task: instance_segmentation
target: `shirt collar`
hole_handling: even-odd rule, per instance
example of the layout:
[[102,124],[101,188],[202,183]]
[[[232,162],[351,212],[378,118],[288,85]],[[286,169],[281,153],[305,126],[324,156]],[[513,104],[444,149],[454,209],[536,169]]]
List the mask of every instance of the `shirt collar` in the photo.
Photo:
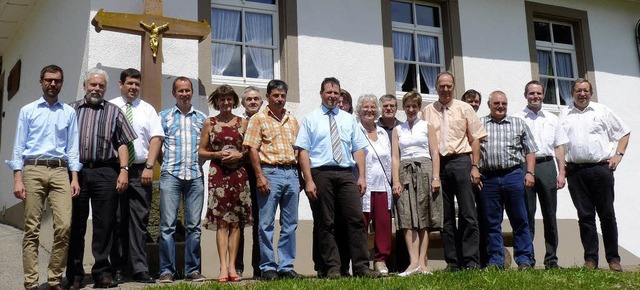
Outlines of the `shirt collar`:
[[573,105],[571,107],[571,111],[581,113],[585,112],[589,110],[595,110],[594,106],[592,106],[593,102],[590,101],[588,105],[583,109],[585,110],[581,110],[577,108]]
[[[182,112],[178,106],[176,105],[174,105],[173,110],[173,114],[179,113],[182,114]],[[194,106],[192,104],[189,111],[185,113],[185,115],[189,115],[195,112]]]
[[453,98],[452,100],[447,103],[448,104],[443,104],[438,101],[435,101],[434,104],[434,108],[438,111],[442,111],[445,106],[448,109],[450,109],[454,101]]
[[530,115],[534,116],[538,116],[545,117],[546,113],[542,108],[536,113],[531,110],[530,108],[526,107],[525,107],[523,111],[525,114],[525,116]]
[[492,118],[490,114],[488,116],[487,114],[487,119],[486,123],[493,123],[497,124],[504,123],[511,123],[511,120],[509,115],[505,116],[502,120],[498,121],[496,121]]
[[334,115],[336,115],[338,114],[340,110],[337,106],[332,109],[327,108],[324,104],[320,106],[322,107],[321,108],[324,114],[326,114],[330,111],[332,111]]
[[62,108],[63,104],[58,97],[57,101],[51,106],[50,106],[44,97],[43,95],[38,101],[38,105],[46,105],[47,107],[52,107],[61,106]]

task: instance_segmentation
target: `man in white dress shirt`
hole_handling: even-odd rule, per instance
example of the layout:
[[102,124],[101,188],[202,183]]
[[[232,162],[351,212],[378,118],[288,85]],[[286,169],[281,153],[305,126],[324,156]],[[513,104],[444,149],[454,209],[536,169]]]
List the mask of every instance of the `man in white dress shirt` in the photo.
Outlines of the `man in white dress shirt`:
[[630,135],[630,129],[619,116],[606,106],[599,103],[590,102],[592,95],[592,86],[587,80],[580,78],[573,82],[572,87],[573,106],[563,110],[560,116],[560,123],[570,140],[566,147],[566,172],[569,190],[574,204],[577,210],[580,235],[584,250],[585,267],[593,269],[598,268],[598,235],[594,218],[597,212],[601,225],[606,259],[612,271],[622,271],[618,249],[618,238],[617,225],[614,209],[614,173],[626,150]]
[[536,196],[539,201],[543,219],[545,244],[545,253],[544,264],[546,269],[554,269],[559,267],[557,254],[558,240],[558,233],[556,217],[557,205],[557,190],[565,187],[565,175],[564,144],[569,142],[567,135],[559,124],[557,116],[543,109],[542,104],[544,97],[543,84],[533,79],[525,85],[524,95],[527,100],[527,106],[521,111],[517,112],[516,116],[524,119],[530,130],[539,149],[536,153],[535,180],[535,187],[525,189],[527,202],[528,219],[531,236],[533,241],[535,230]]
[[146,250],[147,228],[151,204],[153,169],[164,135],[159,116],[153,106],[139,98],[141,74],[137,69],[130,68],[121,72],[119,85],[121,92],[121,96],[109,101],[118,106],[125,114],[129,123],[133,126],[138,136],[129,146],[129,186],[126,192],[119,196],[116,227],[114,231],[111,255],[114,280],[119,283],[125,282],[121,272],[130,260],[134,281],[144,283],[155,283],[155,279],[149,274]]

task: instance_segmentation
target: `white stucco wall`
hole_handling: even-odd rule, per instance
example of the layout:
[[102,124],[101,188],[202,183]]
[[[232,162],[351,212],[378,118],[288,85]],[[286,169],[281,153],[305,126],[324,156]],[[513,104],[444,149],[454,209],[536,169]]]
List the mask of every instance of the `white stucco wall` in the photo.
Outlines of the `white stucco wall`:
[[36,100],[42,95],[42,90],[39,84],[39,72],[45,66],[51,64],[58,64],[64,71],[64,83],[59,98],[64,102],[70,102],[76,99],[76,84],[81,68],[86,32],[84,24],[88,21],[89,17],[87,13],[89,3],[81,0],[73,1],[38,1],[26,17],[27,19],[10,42],[11,44],[2,56],[3,70],[8,78],[9,72],[18,60],[22,60],[19,91],[11,100],[7,102],[6,85],[6,78],[3,105],[4,117],[2,121],[2,131],[0,151],[0,157],[3,162],[0,167],[0,211],[13,206],[20,201],[13,196],[13,181],[12,172],[3,161],[11,158],[13,147],[16,122],[20,108],[26,104]]
[[[347,1],[335,0],[320,1],[310,0],[298,0],[299,64],[300,92],[301,103],[296,106],[288,105],[301,121],[305,114],[314,110],[320,105],[321,101],[319,94],[321,81],[326,77],[332,76],[340,80],[342,88],[350,92],[355,105],[357,99],[361,94],[372,93],[379,96],[385,93],[385,81],[382,44],[382,35],[380,3],[376,1],[362,0]],[[300,196],[300,219],[308,220],[312,219],[307,196]]]
[[[466,89],[474,88],[483,94],[483,103],[479,114],[486,115],[489,111],[486,105],[486,99],[491,91],[498,89],[505,91],[509,97],[509,111],[514,112],[526,106],[526,100],[522,97],[524,86],[531,78],[531,73],[524,4],[524,1],[496,0],[477,1],[460,0],[461,33],[462,37],[464,74]],[[628,1],[544,1],[537,2],[587,11],[596,79],[597,101],[610,107],[625,120],[633,132],[637,132],[640,127],[639,119],[637,113],[640,107],[637,102],[629,102],[628,99],[638,96],[640,89],[640,79],[638,55],[633,31],[640,11],[640,3]],[[640,200],[637,196],[634,181],[640,179],[640,168],[635,161],[640,157],[632,136],[629,148],[615,174],[616,180],[616,199],[615,203],[619,232],[619,244],[636,255],[640,255],[640,233],[636,229],[637,209],[640,205]],[[558,219],[577,219],[577,214],[566,187],[558,192]],[[463,21],[466,19],[483,20],[481,21]],[[542,218],[539,211],[536,218]]]

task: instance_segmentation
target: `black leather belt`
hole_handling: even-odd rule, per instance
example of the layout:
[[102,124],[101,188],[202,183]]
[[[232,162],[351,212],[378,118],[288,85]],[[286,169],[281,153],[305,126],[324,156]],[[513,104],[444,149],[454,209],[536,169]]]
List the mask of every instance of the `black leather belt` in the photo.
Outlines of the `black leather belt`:
[[566,167],[572,169],[583,168],[587,168],[597,166],[609,165],[608,161],[601,161],[603,162],[593,163],[574,163],[570,162],[566,163]]
[[35,158],[37,159],[25,159],[24,161],[24,165],[45,166],[54,168],[57,167],[66,167],[68,166],[68,162],[62,159],[39,159]]
[[552,156],[546,156],[542,157],[536,157],[536,163],[540,163],[550,161],[554,159],[554,157]]
[[260,165],[263,167],[269,168],[286,169],[298,169],[297,164],[275,164],[277,165],[265,164],[264,163]]

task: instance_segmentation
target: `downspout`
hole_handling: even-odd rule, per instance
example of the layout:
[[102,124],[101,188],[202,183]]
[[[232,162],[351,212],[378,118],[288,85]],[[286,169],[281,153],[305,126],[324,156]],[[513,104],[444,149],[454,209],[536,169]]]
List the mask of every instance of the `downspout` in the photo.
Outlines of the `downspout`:
[[639,19],[636,25],[635,31],[636,37],[636,41],[638,53],[639,61],[640,59],[640,21]]

